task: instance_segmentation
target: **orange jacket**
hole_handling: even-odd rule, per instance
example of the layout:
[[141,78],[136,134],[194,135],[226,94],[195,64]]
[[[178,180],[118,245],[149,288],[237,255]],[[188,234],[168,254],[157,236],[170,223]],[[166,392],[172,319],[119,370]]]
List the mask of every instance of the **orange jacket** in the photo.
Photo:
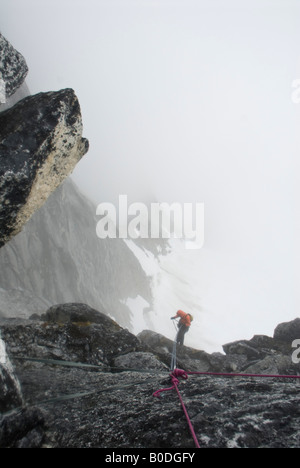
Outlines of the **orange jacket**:
[[181,310],[178,310],[175,318],[180,317],[180,322],[178,323],[185,325],[183,326],[190,327],[191,325],[191,319],[190,315]]

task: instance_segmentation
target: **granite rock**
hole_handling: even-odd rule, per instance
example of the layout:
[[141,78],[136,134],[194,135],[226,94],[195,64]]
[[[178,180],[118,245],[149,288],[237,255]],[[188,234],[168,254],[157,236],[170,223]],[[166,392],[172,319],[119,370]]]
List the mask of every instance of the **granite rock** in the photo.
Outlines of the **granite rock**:
[[77,163],[88,150],[88,141],[82,137],[82,122],[79,102],[73,90],[66,89],[56,92],[41,93],[24,99],[11,108],[0,114],[0,247],[2,246],[18,233],[34,212],[38,210],[52,193],[72,171]]
[[0,79],[2,79],[5,84],[5,100],[10,97],[20,88],[24,81],[28,73],[28,67],[24,58],[6,39],[0,32]]

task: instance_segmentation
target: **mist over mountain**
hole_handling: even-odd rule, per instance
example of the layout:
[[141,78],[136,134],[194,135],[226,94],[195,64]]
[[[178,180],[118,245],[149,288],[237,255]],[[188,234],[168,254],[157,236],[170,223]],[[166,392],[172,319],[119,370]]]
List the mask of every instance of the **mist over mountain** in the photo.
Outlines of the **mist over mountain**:
[[[50,197],[46,203],[28,222],[21,233],[0,250],[0,288],[6,291],[6,302],[2,294],[0,314],[4,316],[12,316],[27,317],[33,313],[44,313],[43,303],[47,306],[59,303],[78,301],[86,303],[105,312],[124,326],[131,328],[133,316],[126,302],[139,296],[143,298],[146,305],[150,307],[152,302],[151,283],[135,256],[122,239],[98,239],[96,235],[96,208],[86,197],[82,195],[74,183],[69,178]],[[24,306],[24,298],[31,297],[31,301],[27,301]]]

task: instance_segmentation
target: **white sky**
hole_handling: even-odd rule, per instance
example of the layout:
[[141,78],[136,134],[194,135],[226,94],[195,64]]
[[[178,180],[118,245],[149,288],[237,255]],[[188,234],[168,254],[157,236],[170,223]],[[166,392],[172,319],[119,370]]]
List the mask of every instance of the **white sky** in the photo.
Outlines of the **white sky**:
[[74,178],[84,192],[98,203],[105,201],[117,203],[119,194],[127,194],[130,201],[204,202],[206,211],[205,228],[205,247],[198,253],[201,266],[199,277],[203,279],[202,306],[207,316],[215,314],[224,328],[224,342],[235,334],[242,339],[241,333],[272,333],[277,323],[299,316],[299,207],[299,135],[300,105],[292,102],[292,82],[300,76],[300,2],[296,0],[67,0],[0,0],[1,33],[25,56],[30,70],[27,81],[32,93],[73,87],[81,103],[85,136],[90,140],[90,151],[74,171]]

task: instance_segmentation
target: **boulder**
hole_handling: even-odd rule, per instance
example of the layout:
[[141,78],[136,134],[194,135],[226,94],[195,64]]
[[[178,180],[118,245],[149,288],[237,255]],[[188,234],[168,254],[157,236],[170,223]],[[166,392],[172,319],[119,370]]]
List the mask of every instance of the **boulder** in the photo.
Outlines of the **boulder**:
[[82,137],[82,124],[80,108],[77,97],[72,89],[67,89],[56,92],[41,93],[24,99],[11,108],[0,114],[0,247],[2,246],[18,233],[34,212],[40,208],[49,196],[71,172],[82,157],[88,150],[88,141]]
[[5,86],[5,98],[3,101],[10,97],[20,88],[24,81],[27,75],[28,71],[28,67],[24,58],[5,38],[0,32],[0,79],[4,80]]
[[127,330],[120,327],[114,320],[84,304],[66,304],[52,307],[41,317],[34,316],[31,320],[16,319],[0,321],[3,338],[6,342],[8,354],[13,358],[29,357],[36,359],[56,359],[96,365],[100,368],[108,368],[117,356],[140,349],[139,340]]
[[295,339],[300,339],[300,318],[297,318],[292,321],[282,323],[277,326],[274,332],[274,339],[288,344],[290,347]]
[[233,354],[240,355],[244,355],[249,359],[258,359],[260,356],[260,351],[249,344],[249,342],[245,341],[238,341],[234,342],[223,345],[223,349],[226,354],[226,355]]
[[147,346],[153,350],[160,353],[171,353],[173,349],[173,341],[167,338],[163,335],[158,333],[151,330],[144,330],[137,335],[138,338],[144,346]]
[[121,330],[121,328],[115,321],[111,319],[106,315],[96,310],[85,304],[75,303],[69,303],[65,304],[60,304],[50,307],[45,314],[41,315],[40,319],[46,322],[63,323],[91,323],[102,324],[108,327],[112,330]]
[[299,366],[292,363],[291,356],[274,355],[270,356],[267,356],[263,359],[256,362],[245,368],[245,373],[258,374],[280,375],[289,374],[297,374],[300,370]]
[[168,366],[164,364],[151,353],[147,352],[132,352],[120,356],[115,359],[113,363],[114,367],[120,369],[118,370],[125,369],[138,369],[142,371],[152,370],[167,371],[169,370]]
[[224,366],[221,370],[222,373],[222,371],[229,372],[234,372],[234,373],[238,372],[242,372],[245,368],[249,366],[249,361],[246,355],[240,354],[228,354],[223,362]]

